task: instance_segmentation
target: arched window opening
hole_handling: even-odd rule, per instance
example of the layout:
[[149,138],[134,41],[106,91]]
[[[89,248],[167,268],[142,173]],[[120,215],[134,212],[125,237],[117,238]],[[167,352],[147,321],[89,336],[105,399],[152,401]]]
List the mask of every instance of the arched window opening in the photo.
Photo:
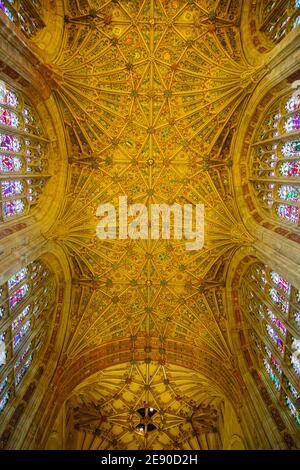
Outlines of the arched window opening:
[[0,9],[8,19],[18,27],[26,36],[31,37],[36,34],[38,30],[39,30],[45,26],[42,15],[43,9],[42,0],[0,0]]
[[18,391],[26,374],[36,360],[47,337],[47,331],[53,317],[52,313],[55,303],[55,278],[43,261],[38,260],[19,270],[4,284],[0,288],[0,414],[4,410],[7,404],[14,396],[18,396]]
[[293,227],[299,227],[300,193],[300,95],[296,94],[286,98],[282,98],[269,109],[252,145],[252,175],[251,179],[260,205],[273,218],[283,222]]
[[300,0],[268,0],[260,3],[260,9],[261,7],[260,16],[261,19],[260,24],[260,31],[266,34],[267,37],[274,43],[278,43],[291,31],[300,25]]
[[18,216],[27,214],[30,208],[36,204],[48,178],[46,173],[47,161],[45,156],[47,141],[43,135],[42,128],[36,113],[23,96],[4,82],[0,80],[0,194],[0,204],[1,208],[0,219],[2,223]]
[[243,280],[241,287],[241,300],[244,317],[248,323],[253,355],[260,371],[271,392],[273,398],[281,403],[295,426],[300,428],[300,388],[299,384],[300,372],[300,291],[295,288],[282,276],[265,265],[257,263],[251,266]]

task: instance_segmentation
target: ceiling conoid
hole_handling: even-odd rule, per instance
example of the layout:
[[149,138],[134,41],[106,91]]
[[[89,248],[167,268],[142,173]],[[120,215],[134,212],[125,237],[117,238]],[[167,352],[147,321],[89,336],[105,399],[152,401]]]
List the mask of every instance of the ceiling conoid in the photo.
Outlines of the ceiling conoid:
[[[151,338],[159,338],[163,362],[169,363],[165,340],[174,340],[199,349],[199,360],[211,375],[227,375],[229,389],[234,365],[229,341],[224,284],[228,263],[237,248],[253,243],[239,216],[234,197],[231,172],[232,155],[230,149],[232,137],[250,93],[263,72],[252,67],[245,60],[240,41],[239,23],[241,2],[225,1],[127,1],[70,1],[67,14],[64,43],[55,67],[60,78],[55,92],[63,114],[70,143],[70,175],[67,194],[58,224],[49,236],[59,242],[72,258],[74,270],[72,308],[69,339],[65,342],[64,370],[79,357],[103,344],[132,338],[132,351],[134,355],[136,338],[145,338],[145,357],[151,362]],[[205,244],[201,251],[186,251],[184,240],[99,240],[96,236],[96,210],[99,204],[110,202],[118,207],[118,196],[128,196],[128,203],[144,203],[149,207],[152,203],[205,204]],[[211,364],[218,361],[219,369]]]

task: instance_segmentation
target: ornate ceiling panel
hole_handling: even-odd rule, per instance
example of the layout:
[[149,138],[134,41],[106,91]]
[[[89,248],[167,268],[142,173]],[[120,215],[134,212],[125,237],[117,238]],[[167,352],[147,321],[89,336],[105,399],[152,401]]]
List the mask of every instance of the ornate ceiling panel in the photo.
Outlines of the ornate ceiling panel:
[[[196,349],[200,359],[197,368],[215,379],[219,376],[223,391],[231,392],[239,381],[229,341],[224,282],[229,261],[238,248],[253,243],[240,218],[233,194],[231,171],[231,143],[233,134],[249,95],[265,71],[251,67],[245,59],[240,41],[239,26],[241,3],[229,0],[211,1],[118,0],[104,1],[73,0],[68,2],[64,43],[53,70],[56,83],[56,94],[67,129],[70,152],[70,168],[68,190],[58,223],[48,236],[58,242],[69,255],[73,266],[73,295],[69,334],[65,344],[61,371],[71,371],[77,362],[102,346],[127,342],[131,345],[130,354],[134,362],[137,349],[146,362],[163,374],[161,365],[172,362],[167,345],[169,340]],[[185,240],[99,240],[96,236],[97,206],[109,202],[118,207],[119,196],[127,196],[128,203],[159,204],[205,204],[205,242],[202,250],[192,251],[185,250]],[[93,414],[92,396],[87,402],[77,397],[82,416]],[[128,446],[143,446],[138,434],[125,432]],[[175,438],[171,432],[152,445],[171,446]],[[105,414],[115,414],[115,404],[105,398]],[[121,420],[136,419],[125,415],[125,408],[118,412]],[[124,366],[128,374],[138,374],[138,368]],[[168,391],[172,417],[176,413],[171,404],[174,394]],[[101,449],[108,445],[100,437],[96,443]],[[116,439],[124,435],[120,421]],[[190,405],[186,404],[182,416],[190,414]],[[154,358],[150,355],[153,345],[159,350]],[[135,390],[136,396],[141,396],[138,384]],[[195,448],[201,444],[194,442],[189,446]],[[136,350],[136,339],[141,342]]]

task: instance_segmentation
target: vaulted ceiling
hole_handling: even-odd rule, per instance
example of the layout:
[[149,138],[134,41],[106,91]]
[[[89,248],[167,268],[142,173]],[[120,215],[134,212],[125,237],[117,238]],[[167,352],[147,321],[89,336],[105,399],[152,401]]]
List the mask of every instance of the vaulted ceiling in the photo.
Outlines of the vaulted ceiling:
[[[64,370],[70,370],[76,361],[103,345],[128,341],[133,363],[158,363],[151,353],[155,348],[162,364],[172,363],[167,347],[169,341],[198,352],[198,368],[213,384],[219,382],[227,396],[233,396],[236,385],[232,381],[235,369],[230,338],[224,285],[229,262],[238,248],[252,244],[252,239],[245,229],[236,206],[231,175],[232,158],[231,143],[251,91],[264,72],[251,66],[244,57],[239,28],[242,2],[227,0],[212,1],[156,0],[84,1],[69,0],[67,8],[63,46],[53,68],[56,79],[56,98],[65,121],[70,151],[70,173],[67,193],[58,223],[48,236],[58,242],[71,257],[73,269],[73,294],[69,334],[64,346]],[[118,206],[118,197],[126,195],[129,203],[205,204],[205,244],[201,251],[186,251],[183,240],[99,240],[96,236],[96,210],[99,204],[110,202]],[[92,397],[87,391],[85,399],[80,398],[77,407],[84,407],[84,403],[97,402],[105,391],[99,386]],[[137,407],[142,405],[138,386],[127,393],[136,394]],[[195,394],[198,407],[203,403],[201,388]],[[135,358],[137,340],[142,352]],[[124,371],[121,366],[119,377],[123,381]],[[130,364],[126,368],[129,375],[133,373]],[[113,370],[114,377],[118,376],[118,368]]]
[[77,387],[66,404],[66,431],[69,448],[84,449],[110,449],[116,447],[120,449],[211,449],[221,447],[230,435],[230,427],[234,428],[237,423],[229,423],[228,418],[232,412],[217,386],[213,388],[209,380],[197,373],[180,366],[153,364],[134,364],[127,363],[111,367],[91,377]]

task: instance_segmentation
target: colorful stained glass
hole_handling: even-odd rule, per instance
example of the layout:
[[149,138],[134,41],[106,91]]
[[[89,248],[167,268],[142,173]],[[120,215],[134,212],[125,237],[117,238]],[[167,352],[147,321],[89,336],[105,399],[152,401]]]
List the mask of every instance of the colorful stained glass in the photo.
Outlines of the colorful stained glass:
[[1,182],[2,196],[3,197],[8,197],[22,194],[24,190],[24,185],[22,181],[18,180],[4,180]]
[[284,336],[286,336],[286,328],[284,324],[268,309],[267,308],[267,312],[270,319],[277,327],[283,335]]
[[300,156],[300,140],[294,140],[296,141],[291,141],[287,142],[283,145],[282,150],[281,150],[284,157],[287,158]]
[[266,275],[266,271],[263,269],[260,270],[261,274],[261,278],[260,279],[263,284],[266,284],[267,282]]
[[21,147],[21,143],[19,139],[15,136],[10,135],[6,134],[0,133],[0,149],[6,151],[16,152],[20,151]]
[[14,112],[5,108],[1,107],[0,108],[0,124],[11,127],[16,128],[18,128],[20,123],[18,115]]
[[296,161],[288,161],[290,162],[285,162],[281,164],[280,171],[282,176],[287,177],[296,177],[300,176],[300,162]]
[[268,120],[268,124],[270,127],[277,128],[279,124],[279,119],[280,121],[281,116],[278,112],[277,114],[273,115],[269,121]]
[[32,354],[27,360],[16,377],[16,385],[20,385],[19,384],[29,368],[32,362]]
[[300,16],[299,16],[295,19],[292,29],[294,29],[300,25]]
[[19,288],[10,296],[9,301],[10,308],[14,308],[24,299],[27,294],[29,290],[29,286],[28,284],[24,284]]
[[276,347],[278,351],[282,354],[284,353],[284,346],[283,342],[279,336],[275,331],[270,325],[266,325],[267,330],[270,337],[272,341]]
[[2,394],[3,390],[4,390],[8,382],[8,377],[5,377],[3,381],[0,384],[0,394]]
[[250,333],[251,338],[252,338],[254,343],[255,343],[256,348],[259,350],[261,350],[261,347],[260,342],[255,332],[253,331],[255,330],[251,330]]
[[7,88],[4,82],[0,82],[0,104],[5,104],[11,107],[12,107],[16,108],[18,105],[18,99],[16,94],[12,91],[7,89]]
[[280,366],[280,362],[278,360],[271,352],[267,346],[265,346],[265,350],[271,362],[275,367],[280,376],[282,375],[282,370]]
[[21,323],[22,323],[23,319],[27,317],[30,311],[30,305],[27,305],[22,311],[12,323],[12,328],[13,332],[16,328],[18,328]]
[[13,288],[23,280],[24,280],[28,272],[28,269],[26,268],[22,268],[22,269],[12,276],[8,281],[8,289],[10,290]]
[[15,173],[20,171],[22,167],[22,163],[20,157],[15,156],[11,155],[0,155],[0,173],[7,173],[12,172],[10,173]]
[[296,8],[294,9],[300,8],[300,0],[295,0],[294,8]]
[[7,352],[5,342],[5,334],[0,334],[0,366],[4,365],[6,362]]
[[292,132],[297,130],[300,129],[300,115],[298,114],[296,114],[292,116],[288,118],[287,118],[284,128],[286,132]]
[[16,200],[12,200],[4,202],[3,203],[2,208],[3,206],[3,214],[6,219],[15,215],[21,214],[24,212],[25,208],[25,204],[23,200],[19,199],[14,199]]
[[31,343],[29,343],[24,350],[17,360],[14,367],[15,367],[15,370],[18,369],[18,368],[31,348]]
[[22,340],[29,330],[31,324],[31,320],[28,320],[21,328],[18,333],[14,336],[13,341],[13,346],[15,350],[17,346],[18,346],[21,340]]
[[295,224],[298,224],[299,218],[299,208],[294,206],[282,204],[279,204],[277,208],[277,213],[280,219],[283,219],[289,222],[291,222]]
[[291,289],[291,285],[288,281],[278,274],[276,272],[272,271],[270,274],[271,278],[273,283],[282,290],[288,295],[290,295]]
[[297,424],[300,426],[300,417],[299,413],[296,408],[291,399],[287,396],[286,397],[286,402],[288,407],[290,411],[290,413],[294,418]]
[[283,185],[278,188],[278,194],[279,198],[284,200],[296,202],[300,202],[300,186],[296,186]]
[[288,313],[289,306],[289,302],[284,296],[284,295],[279,292],[274,288],[271,288],[269,292],[269,294],[274,303],[279,306],[282,311],[286,314]]
[[266,359],[264,357],[263,361],[266,369],[270,378],[274,384],[277,390],[280,390],[280,381],[279,379],[273,371],[270,365]]
[[300,95],[293,95],[288,101],[286,105],[286,107],[287,111],[292,112],[300,108]]
[[10,392],[6,392],[0,400],[0,412],[2,412],[5,408],[9,400],[10,396]]
[[291,363],[293,368],[296,373],[296,374],[300,376],[300,340],[298,340],[295,338],[293,338],[291,348],[292,348]]

